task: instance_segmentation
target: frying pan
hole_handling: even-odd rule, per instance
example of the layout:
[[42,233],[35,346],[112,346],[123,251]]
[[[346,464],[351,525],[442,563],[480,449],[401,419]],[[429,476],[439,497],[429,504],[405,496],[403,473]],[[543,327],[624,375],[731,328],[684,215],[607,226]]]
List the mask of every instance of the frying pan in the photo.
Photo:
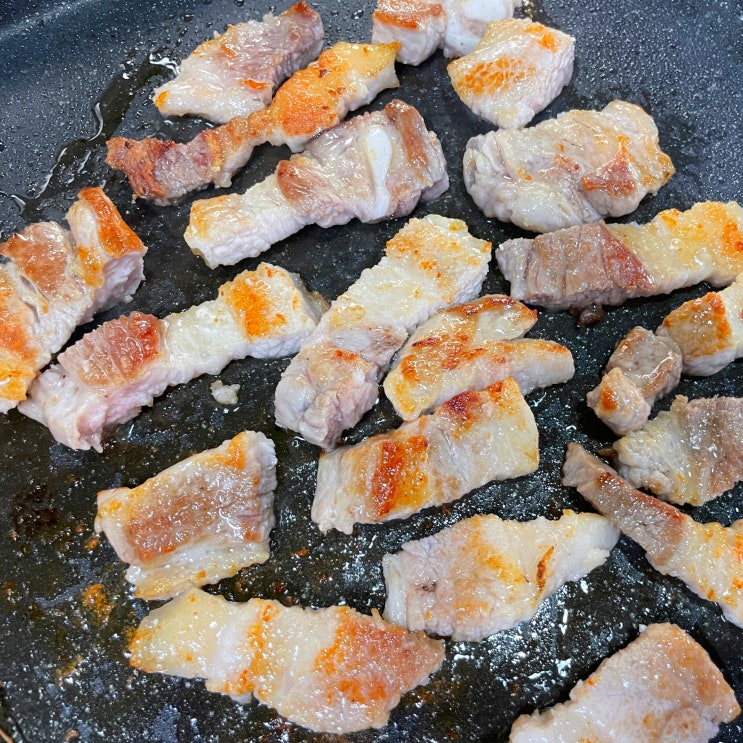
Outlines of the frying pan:
[[[235,361],[219,376],[224,382],[241,384],[237,406],[224,407],[211,398],[209,376],[171,390],[140,416],[115,430],[102,453],[72,451],[53,441],[45,429],[14,411],[0,419],[0,565],[0,713],[2,730],[16,741],[332,741],[291,724],[263,705],[242,705],[204,690],[202,682],[141,673],[128,666],[125,649],[135,627],[151,606],[133,598],[113,549],[92,531],[98,489],[136,484],[194,452],[215,446],[245,428],[263,431],[275,441],[279,460],[271,559],[209,589],[241,602],[254,595],[317,608],[343,602],[363,612],[384,606],[381,555],[471,515],[488,512],[519,520],[558,515],[564,507],[589,510],[585,501],[558,482],[566,441],[577,440],[594,452],[613,439],[583,402],[618,340],[636,323],[654,328],[671,308],[709,289],[703,285],[665,297],[629,302],[590,328],[578,327],[569,313],[543,313],[531,335],[563,341],[575,355],[576,374],[571,383],[528,396],[540,430],[541,467],[535,475],[484,487],[454,503],[392,524],[358,527],[352,536],[319,533],[309,519],[318,451],[273,423],[272,392],[287,361]],[[210,272],[182,241],[191,203],[165,209],[132,202],[128,184],[104,164],[105,140],[114,134],[189,138],[204,124],[194,120],[163,121],[148,99],[153,88],[170,77],[172,64],[216,30],[274,9],[267,1],[117,0],[49,2],[5,0],[0,11],[1,95],[5,107],[0,122],[0,218],[4,238],[30,221],[61,218],[81,187],[102,184],[147,245],[146,280],[130,304],[114,308],[95,322],[137,309],[163,315],[212,298],[219,285],[258,260]],[[692,595],[680,582],[654,572],[636,545],[624,537],[604,565],[544,603],[533,620],[479,643],[448,643],[445,665],[426,685],[406,694],[386,728],[347,736],[351,741],[504,741],[516,716],[564,700],[574,684],[635,637],[641,624],[675,621],[706,648],[743,701],[743,631],[724,621],[717,607]],[[537,120],[574,108],[600,108],[616,97],[639,103],[655,117],[664,147],[679,171],[655,198],[645,200],[631,218],[644,223],[665,207],[689,208],[695,201],[740,199],[743,168],[743,5],[732,0],[580,0],[538,0],[522,11],[577,38],[576,75],[563,93]],[[443,142],[452,187],[434,203],[419,206],[414,214],[438,213],[464,219],[474,234],[496,243],[520,233],[516,229],[482,217],[462,185],[461,158],[468,138],[489,128],[466,110],[451,89],[440,53],[418,68],[399,67],[400,89],[380,96],[373,109],[398,96],[416,106]],[[327,230],[310,227],[260,257],[301,274],[310,287],[333,299],[381,257],[384,245],[405,220],[372,225],[351,224]],[[370,39],[372,1],[320,0],[328,42]],[[690,397],[743,394],[743,366],[737,362],[710,379],[684,379],[678,391]],[[353,441],[400,424],[384,396],[345,439]],[[288,151],[264,146],[233,186],[241,191],[266,176]],[[694,512],[698,520],[732,521],[741,517],[741,487]],[[722,727],[718,741],[742,741],[743,720]],[[483,291],[508,292],[494,261]]]

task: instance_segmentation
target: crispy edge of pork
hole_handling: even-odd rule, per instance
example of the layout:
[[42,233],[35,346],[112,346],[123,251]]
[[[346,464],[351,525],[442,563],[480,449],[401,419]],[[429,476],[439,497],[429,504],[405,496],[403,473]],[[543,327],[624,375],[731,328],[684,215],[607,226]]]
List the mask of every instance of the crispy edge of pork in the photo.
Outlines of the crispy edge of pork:
[[509,743],[543,743],[547,741],[592,741],[596,743],[608,743],[619,740],[668,741],[691,743],[703,743],[716,735],[721,722],[730,722],[741,712],[733,690],[703,647],[675,624],[650,624],[633,642],[604,660],[595,672],[571,690],[569,700],[542,711],[520,716],[512,725]]
[[195,454],[171,466],[134,488],[121,487],[97,492],[98,510],[94,525],[97,532],[103,531],[120,559],[130,564],[125,576],[135,587],[135,595],[141,599],[160,600],[171,598],[186,589],[216,582],[237,573],[241,568],[266,561],[270,555],[269,534],[275,523],[273,511],[273,492],[276,486],[276,458],[273,442],[262,433],[245,430],[216,448]]
[[206,690],[228,694],[243,704],[254,697],[291,721],[315,731],[342,734],[386,725],[391,711],[406,692],[423,683],[442,666],[445,651],[443,643],[385,622],[374,609],[370,617],[343,605],[318,609],[282,606],[279,602],[254,598],[245,603],[232,602],[194,589],[153,611],[142,620],[130,646],[132,665],[145,671],[206,679]]

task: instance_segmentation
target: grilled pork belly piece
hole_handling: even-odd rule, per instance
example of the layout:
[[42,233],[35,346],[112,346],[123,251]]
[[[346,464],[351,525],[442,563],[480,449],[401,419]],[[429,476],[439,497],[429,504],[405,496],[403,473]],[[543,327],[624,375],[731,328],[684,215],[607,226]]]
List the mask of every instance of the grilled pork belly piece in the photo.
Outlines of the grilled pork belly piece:
[[658,146],[658,131],[652,118],[640,106],[617,100],[610,103],[601,111],[572,110],[530,128],[519,130],[498,130],[469,139],[464,156],[464,179],[467,190],[485,215],[508,221],[533,232],[547,232],[598,220],[606,215],[621,216],[634,210],[648,193],[655,194],[675,172],[670,159]]
[[605,660],[589,678],[573,687],[568,701],[544,711],[518,717],[511,730],[509,743],[573,743],[578,740],[596,743],[615,743],[619,741],[634,741],[646,743],[705,743],[717,734],[720,723],[731,721],[741,712],[734,693],[705,650],[680,628],[672,624],[651,624],[629,645]]
[[322,47],[324,32],[321,16],[304,2],[299,2],[277,16],[270,14],[264,16],[262,22],[250,21],[229,26],[226,32],[200,45],[180,64],[177,76],[154,91],[154,103],[164,116],[198,115],[219,123],[225,123],[237,116],[247,116],[253,112],[264,108],[270,103],[275,87],[299,69],[304,67],[317,57]]
[[172,466],[135,488],[122,487],[99,492],[95,529],[105,533],[120,559],[130,564],[125,578],[136,587],[135,596],[144,599],[168,599],[189,588],[216,582],[237,573],[241,568],[266,561],[270,555],[269,534],[274,525],[273,492],[276,486],[276,459],[273,442],[261,433],[246,430],[217,448],[196,454]]
[[430,214],[422,219],[412,219],[388,242],[385,255],[377,265],[364,271],[356,282],[335,300],[283,374],[277,388],[275,398],[276,421],[278,425],[298,432],[312,443],[325,447],[333,445],[344,430],[356,424],[377,399],[379,381],[395,352],[402,346],[412,329],[441,308],[474,296],[479,292],[490,258],[491,244],[470,235],[464,222]]
[[0,265],[0,412],[5,413],[26,398],[28,387],[40,370],[67,341],[77,326],[90,320],[95,313],[123,301],[129,301],[143,278],[143,257],[147,249],[124,221],[116,208],[100,188],[85,188],[65,215],[72,234],[56,223],[46,222],[32,224],[0,245],[0,255],[9,260]]
[[384,618],[409,630],[421,630],[441,636],[451,636],[453,640],[478,641],[532,618],[542,603],[565,583],[582,577],[605,561],[618,538],[619,532],[603,517],[593,514],[580,514],[567,510],[557,522],[539,518],[529,522],[505,521],[494,515],[482,515],[464,520],[430,537],[405,543],[397,554],[386,554],[382,562],[387,593]]
[[150,138],[137,141],[117,136],[109,141],[107,163],[127,176],[135,196],[163,205],[177,202],[188,193],[208,186],[229,187],[233,177],[249,160],[255,147],[268,141],[276,145],[286,144],[294,151],[300,150],[316,134],[339,123],[347,113],[371,102],[381,90],[399,85],[394,69],[395,44],[379,45],[340,42],[330,49],[323,51],[317,61],[297,72],[278,90],[270,106],[247,117],[239,115],[218,128],[204,130],[188,143],[181,144]]
[[533,415],[514,380],[510,378],[480,391],[464,392],[443,404],[431,414],[403,424],[396,430],[373,436],[356,445],[342,447],[321,454],[318,468],[317,485],[311,516],[323,533],[332,528],[351,534],[355,523],[375,523],[406,517],[425,508],[452,501],[491,481],[518,477],[535,471],[539,463],[538,434]]
[[46,425],[57,440],[74,449],[100,449],[104,431],[137,415],[142,407],[150,404],[170,386],[184,383],[202,374],[217,374],[229,362],[249,355],[258,358],[275,358],[296,353],[302,341],[314,327],[325,306],[321,300],[307,293],[299,277],[280,268],[263,263],[254,271],[246,271],[220,287],[219,297],[162,319],[138,312],[104,323],[59,355],[57,362],[36,379],[29,390],[29,398],[20,406],[21,412]]
[[702,202],[685,211],[671,209],[660,212],[649,224],[595,224],[574,226],[530,239],[521,238],[505,241],[496,250],[496,259],[505,278],[509,281],[511,295],[525,302],[552,310],[583,309],[593,305],[618,305],[631,298],[672,292],[676,289],[707,281],[716,287],[728,286],[743,269],[743,209],[736,203]]
[[442,148],[435,134],[426,130],[425,123],[416,109],[395,99],[382,110],[358,116],[320,134],[309,143],[305,152],[279,163],[274,174],[250,188],[243,195],[232,194],[194,202],[190,222],[184,236],[187,244],[211,266],[233,264],[247,257],[253,257],[310,223],[325,227],[344,224],[354,218],[366,223],[408,215],[421,198],[431,201],[449,187]]
[[446,57],[459,57],[472,51],[485,33],[489,22],[511,17],[520,0],[379,0],[372,17],[373,23],[372,41],[377,42],[400,42],[397,60],[405,64],[418,65],[440,48]]
[[453,86],[459,97],[474,113],[501,128],[522,128],[540,111],[552,102],[573,76],[574,40],[571,36],[528,19],[509,18],[489,23],[485,35],[470,53],[446,66]]
[[569,444],[563,472],[563,484],[576,488],[595,508],[644,549],[651,565],[660,572],[680,579],[698,596],[718,604],[727,620],[743,628],[743,563],[740,558],[743,541],[743,520],[736,521],[729,528],[717,523],[699,523],[672,506],[637,490],[608,466],[576,444]]
[[631,433],[614,443],[618,473],[636,487],[648,489],[664,500],[674,503],[698,506],[715,498],[735,486],[743,477],[743,452],[740,445],[740,437],[743,430],[743,398],[719,397],[688,401],[687,397],[677,396],[668,411],[661,412],[642,429]]
[[233,603],[195,589],[154,610],[141,623],[131,643],[131,664],[143,670],[206,680],[206,690],[230,695],[239,702],[248,703],[253,695],[291,721],[315,731],[342,734],[369,728],[382,728],[403,694],[428,680],[440,667],[444,658],[444,643],[384,622],[375,611],[370,617],[343,605],[316,610],[282,606],[279,602],[254,598],[245,603]]
[[476,300],[440,311],[416,330],[395,358],[392,368],[384,381],[385,394],[403,420],[411,420],[441,404],[462,391],[478,390],[510,376],[516,380],[524,395],[536,388],[564,382],[572,378],[574,371],[572,355],[566,347],[552,341],[519,338],[536,323],[537,313],[511,297],[500,295],[487,295]]
[[682,352],[676,343],[669,338],[657,335],[638,325],[627,334],[610,357],[600,384],[587,394],[587,404],[605,424],[619,436],[641,428],[647,422],[653,404],[676,387],[680,379],[682,367]]

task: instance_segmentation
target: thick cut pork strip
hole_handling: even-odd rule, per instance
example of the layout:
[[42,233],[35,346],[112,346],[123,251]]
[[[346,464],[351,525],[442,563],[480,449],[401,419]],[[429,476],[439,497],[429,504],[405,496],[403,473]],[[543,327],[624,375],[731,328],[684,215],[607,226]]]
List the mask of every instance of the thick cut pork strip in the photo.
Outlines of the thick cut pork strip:
[[324,533],[332,528],[350,534],[355,523],[375,523],[407,517],[425,508],[450,502],[491,481],[518,477],[535,471],[539,463],[538,434],[533,415],[514,380],[510,378],[494,384],[482,391],[461,393],[439,407],[431,414],[403,424],[396,430],[371,437],[356,445],[342,447],[321,454],[318,467],[317,486],[311,514],[313,520]]
[[617,743],[621,741],[639,743],[704,743],[717,735],[720,723],[732,721],[741,711],[733,691],[703,648],[678,626],[670,624],[652,624],[625,648],[606,659],[590,677],[578,683],[570,693],[570,699],[547,710],[519,717],[511,729],[509,743]]
[[557,522],[539,518],[529,522],[505,521],[494,515],[482,515],[467,519],[432,536],[403,544],[401,552],[384,555],[383,566],[387,595],[384,618],[409,630],[420,630],[458,640],[477,641],[531,619],[544,601],[564,584],[584,576],[605,561],[619,536],[619,531],[602,516],[565,511]]
[[143,257],[147,249],[124,221],[116,208],[100,188],[85,188],[65,215],[72,234],[56,223],[46,222],[32,224],[0,245],[0,255],[9,260],[0,264],[0,412],[5,413],[26,398],[28,387],[40,370],[67,341],[77,326],[90,320],[95,312],[129,300],[143,278]]
[[299,2],[277,16],[270,14],[264,16],[262,22],[250,21],[229,26],[226,32],[200,45],[180,64],[177,76],[154,91],[154,103],[164,116],[198,115],[218,123],[225,123],[237,116],[246,116],[265,107],[270,103],[275,87],[317,57],[322,47],[324,32],[321,16],[304,2]]
[[190,222],[184,236],[189,246],[211,266],[236,263],[247,257],[253,257],[310,223],[326,227],[343,224],[355,217],[364,223],[408,215],[422,198],[428,200],[438,197],[449,185],[441,146],[434,133],[428,131],[417,109],[395,99],[382,110],[356,117],[322,133],[309,143],[305,152],[279,163],[274,174],[250,188],[243,195],[232,194],[194,202]]
[[487,270],[491,244],[470,235],[464,222],[430,214],[422,219],[412,219],[388,242],[385,255],[377,265],[364,271],[356,282],[335,300],[281,377],[275,396],[276,421],[278,425],[298,432],[310,442],[323,447],[332,446],[344,430],[356,424],[377,399],[379,381],[395,351],[400,348],[413,328],[441,308],[474,296],[478,293]]
[[648,489],[664,500],[674,503],[698,506],[715,498],[733,487],[743,479],[743,450],[740,445],[743,431],[743,398],[717,397],[689,401],[686,397],[677,396],[668,411],[661,412],[642,429],[631,433],[615,442],[613,448],[616,454],[618,473],[636,487]]
[[150,404],[170,386],[184,383],[202,374],[216,374],[232,360],[246,357],[275,358],[296,353],[302,341],[314,327],[325,306],[323,301],[307,293],[299,277],[280,268],[263,263],[254,271],[246,271],[220,287],[218,298],[161,319],[138,312],[104,323],[59,355],[57,362],[35,380],[21,409],[26,415],[47,425],[57,440],[75,449],[101,449],[101,437],[106,430],[137,415],[142,407]]
[[286,608],[278,602],[254,598],[245,603],[236,603],[193,589],[154,611],[142,621],[131,643],[131,664],[143,670],[206,680],[206,690],[230,695],[239,702],[248,703],[252,696],[273,708],[290,721],[318,732],[343,734],[370,728],[382,728],[404,693],[425,682],[441,667],[444,657],[444,643],[384,622],[375,611],[370,617],[343,606],[320,609]]
[[190,142],[182,144],[150,138],[137,141],[117,136],[109,141],[107,163],[126,174],[135,196],[163,205],[179,201],[184,195],[212,184],[218,187],[229,187],[233,177],[249,160],[255,147],[268,141],[276,145],[286,144],[294,151],[301,150],[314,135],[339,123],[347,113],[371,102],[381,90],[399,85],[394,68],[395,44],[376,45],[339,42],[332,48],[322,52],[318,60],[293,75],[278,91],[270,106],[247,117],[239,115],[220,127],[203,130]]
[[632,212],[648,193],[655,194],[675,172],[670,158],[659,149],[657,128],[652,118],[640,106],[617,100],[610,103],[601,111],[572,110],[530,128],[518,130],[498,130],[474,137],[468,142],[463,160],[465,186],[475,202],[485,214],[535,232],[547,232],[598,220],[605,216],[620,216]]
[[451,63],[446,67],[454,89],[460,98],[474,113],[501,128],[511,129],[524,127],[540,111],[553,101],[573,75],[574,40],[571,36],[528,19],[508,19],[489,22],[485,35],[470,53]]
[[660,572],[680,579],[698,596],[718,604],[726,618],[739,627],[743,627],[743,534],[743,520],[736,521],[728,528],[716,522],[699,523],[672,506],[635,488],[608,466],[576,444],[569,444],[563,472],[563,484],[576,488],[595,508],[644,549],[651,565]]
[[238,572],[241,568],[266,561],[270,555],[269,534],[274,525],[273,492],[276,486],[276,459],[273,442],[261,433],[246,431],[225,442],[218,448],[196,454],[172,466],[135,488],[122,487],[99,492],[95,530],[104,531],[120,559],[130,564],[125,578],[136,587],[135,596],[144,599],[168,599],[189,588],[217,582]]
[[583,309],[593,305],[619,305],[631,298],[668,293],[680,288],[707,281],[716,287],[727,287],[743,269],[743,209],[735,202],[702,202],[685,211],[671,209],[660,212],[651,222],[643,225],[598,223],[571,227],[530,239],[519,238],[506,241],[499,246],[495,255],[501,271],[510,284],[511,295],[525,302],[552,310]]
[[503,295],[488,295],[478,299],[440,311],[419,327],[396,356],[391,370],[384,381],[385,394],[403,420],[411,420],[439,405],[459,393],[468,390],[478,390],[510,376],[516,380],[524,395],[536,388],[564,382],[572,378],[574,371],[572,355],[566,347],[552,341],[520,338],[536,323],[537,313],[511,297]]
[[397,54],[397,60],[405,64],[418,65],[440,48],[446,57],[459,57],[472,51],[485,33],[489,22],[512,17],[515,7],[520,6],[520,0],[378,0],[372,19],[373,23],[372,40],[376,42],[400,42],[400,48]]

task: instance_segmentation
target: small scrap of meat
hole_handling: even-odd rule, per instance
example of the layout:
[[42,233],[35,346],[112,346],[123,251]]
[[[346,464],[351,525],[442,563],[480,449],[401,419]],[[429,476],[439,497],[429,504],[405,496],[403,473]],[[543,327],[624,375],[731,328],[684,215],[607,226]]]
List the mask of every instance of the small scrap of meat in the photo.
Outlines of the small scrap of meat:
[[313,136],[339,123],[347,113],[371,102],[382,90],[399,85],[394,68],[395,44],[379,45],[340,42],[322,53],[316,62],[297,72],[278,90],[271,106],[247,116],[237,116],[222,126],[202,131],[190,142],[182,144],[150,138],[137,141],[117,136],[108,142],[108,165],[126,174],[135,196],[163,205],[177,202],[189,192],[204,188],[211,184],[221,188],[230,186],[234,175],[248,162],[255,147],[268,141],[276,145],[286,144],[294,151],[301,150]]
[[682,352],[675,342],[669,338],[657,335],[638,325],[631,330],[619,344],[608,361],[604,375],[599,385],[587,394],[587,404],[609,428],[620,436],[641,428],[647,422],[653,404],[676,387],[680,379],[682,367]]
[[343,605],[315,610],[283,606],[278,602],[254,598],[245,603],[236,603],[195,589],[154,610],[141,623],[131,643],[131,664],[141,670],[206,680],[206,690],[230,695],[239,702],[248,703],[253,696],[289,720],[317,732],[344,734],[369,728],[382,728],[403,694],[428,680],[440,667],[444,658],[444,643],[384,622],[374,610],[370,617]]
[[631,741],[647,743],[704,743],[717,735],[720,723],[732,721],[741,711],[733,691],[703,647],[674,624],[651,624],[629,645],[605,660],[591,676],[574,687],[568,701],[546,710],[519,717],[512,727],[508,743],[573,743],[577,742],[608,743]]
[[492,481],[518,477],[534,472],[539,464],[538,435],[533,415],[514,380],[510,378],[480,391],[464,392],[443,404],[431,414],[403,424],[396,430],[371,437],[356,445],[341,447],[320,455],[316,490],[311,515],[323,533],[332,528],[350,534],[355,523],[375,523],[407,517],[425,508],[453,501]]
[[651,565],[660,572],[681,579],[696,595],[719,605],[725,617],[738,627],[743,627],[743,563],[743,520],[737,521],[727,528],[716,522],[699,523],[672,506],[635,488],[608,466],[576,444],[568,444],[566,460],[563,469],[563,484],[574,487],[603,515],[644,549]]
[[510,293],[517,299],[553,310],[588,308],[592,305],[619,305],[631,298],[668,293],[706,280],[716,287],[727,287],[743,270],[743,209],[735,202],[702,202],[683,212],[673,209],[662,211],[648,224],[592,224],[569,227],[531,239],[521,238],[506,241],[497,248],[496,258],[503,275],[510,283]]
[[136,587],[135,595],[143,600],[168,599],[189,588],[216,582],[237,573],[241,568],[266,561],[270,555],[269,534],[274,525],[273,492],[276,486],[276,459],[273,442],[260,433],[245,431],[217,448],[196,454],[172,466],[135,488],[122,487],[99,492],[95,529],[105,533],[120,559],[130,564],[125,578]]
[[575,225],[596,221],[605,216],[621,216],[634,210],[648,193],[655,194],[675,172],[669,157],[659,149],[657,128],[652,118],[639,106],[618,100],[610,103],[601,111],[572,110],[530,128],[518,130],[498,130],[469,139],[464,156],[464,185],[484,214],[535,232],[548,232]]
[[440,143],[434,133],[428,131],[417,109],[395,99],[382,110],[356,117],[322,133],[309,143],[305,152],[279,163],[274,174],[247,190],[243,195],[233,194],[194,202],[190,222],[184,236],[190,248],[204,259],[209,267],[233,264],[247,257],[253,257],[310,223],[326,227],[343,224],[355,217],[365,223],[408,215],[421,199],[432,200],[448,188],[446,165]]
[[327,448],[334,444],[344,430],[356,424],[378,398],[378,384],[394,353],[402,346],[411,330],[441,308],[472,297],[478,293],[487,271],[491,248],[490,243],[471,236],[464,222],[430,214],[422,219],[412,219],[388,242],[385,255],[377,265],[364,271],[352,286],[335,300],[283,374],[276,390],[275,403],[276,421],[278,425],[298,432],[312,443]]
[[698,299],[690,300],[668,314],[656,331],[657,335],[671,339],[680,347],[683,357],[683,373],[695,376],[709,376],[719,371],[736,359],[743,356],[743,272],[729,287],[720,292],[711,292]]
[[572,355],[566,347],[552,341],[520,338],[536,323],[537,313],[511,297],[503,295],[487,295],[476,300],[440,311],[416,330],[396,357],[391,370],[384,381],[385,394],[403,420],[412,420],[466,390],[479,390],[510,376],[516,380],[524,395],[535,389],[564,382],[572,378],[574,371]]
[[489,22],[512,17],[515,7],[520,6],[520,0],[379,0],[372,17],[373,23],[372,41],[377,42],[399,42],[401,46],[397,54],[398,61],[405,64],[418,65],[440,48],[446,57],[459,57],[472,51],[485,33]]
[[39,372],[68,340],[77,326],[90,320],[96,312],[109,308],[121,301],[129,301],[143,278],[143,257],[147,249],[124,221],[116,208],[100,188],[85,188],[65,216],[72,234],[55,222],[45,222],[32,224],[0,245],[0,255],[9,260],[0,264],[0,412],[5,413],[25,399],[29,385]]
[[686,397],[677,396],[668,411],[661,412],[641,430],[632,432],[614,443],[618,473],[636,487],[648,489],[662,499],[673,503],[699,506],[721,495],[743,479],[743,451],[739,440],[743,429],[743,398],[719,397],[688,401]]
[[250,21],[229,26],[226,32],[200,45],[181,63],[176,78],[154,90],[154,103],[164,116],[198,115],[218,123],[225,123],[237,116],[246,116],[265,107],[270,103],[275,87],[317,57],[322,47],[324,32],[321,16],[304,2],[299,2],[277,16],[270,14],[264,16],[262,22]]
[[574,40],[571,36],[528,19],[509,19],[489,22],[485,35],[474,49],[463,57],[448,64],[447,70],[455,90],[460,98],[474,113],[501,128],[511,129],[524,127],[540,111],[556,98],[573,75]]
[[430,537],[405,543],[397,554],[386,554],[382,562],[387,594],[384,616],[387,620],[411,630],[421,630],[441,636],[451,636],[454,641],[478,641],[532,618],[541,604],[567,582],[583,577],[606,560],[620,533],[604,518],[595,514],[578,514],[568,510],[556,521],[539,518],[528,522],[506,521],[494,515],[483,515],[464,520]]
[[221,380],[217,380],[210,385],[210,390],[215,401],[224,405],[236,405],[238,401],[238,394],[241,384],[226,385],[221,382]]
[[29,398],[19,408],[23,413],[47,426],[56,440],[74,449],[101,449],[101,439],[105,431],[136,416],[142,407],[150,404],[170,386],[184,383],[202,374],[218,374],[230,361],[248,356],[259,358],[276,358],[296,353],[302,341],[315,326],[326,305],[322,300],[308,293],[298,276],[263,262],[255,271],[245,271],[219,288],[219,297],[162,319],[138,312],[102,324],[59,355],[57,362],[36,379],[29,390]]

